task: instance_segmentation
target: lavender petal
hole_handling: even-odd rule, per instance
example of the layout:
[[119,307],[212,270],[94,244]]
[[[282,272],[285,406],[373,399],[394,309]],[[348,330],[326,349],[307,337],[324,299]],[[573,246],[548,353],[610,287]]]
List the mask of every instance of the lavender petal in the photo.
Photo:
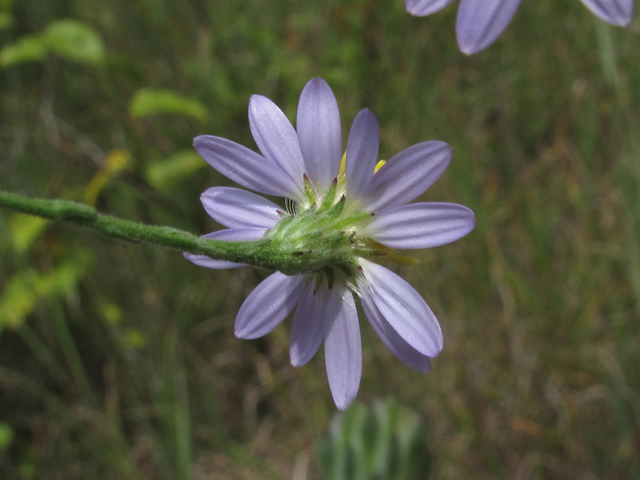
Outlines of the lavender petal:
[[301,150],[304,158],[305,170],[311,181],[321,194],[325,193],[333,180],[338,175],[342,153],[341,125],[338,105],[332,90],[326,82],[318,77],[308,81],[301,94],[297,112],[297,131]]
[[461,0],[457,15],[456,28],[458,43],[461,51],[469,55],[476,53],[486,48],[494,42],[503,32],[511,21],[520,3],[520,0]]
[[346,159],[347,201],[351,202],[360,198],[364,195],[373,179],[375,165],[378,160],[379,138],[379,129],[377,119],[368,109],[363,109],[356,117],[351,128],[347,144]]
[[205,209],[212,218],[223,225],[230,228],[242,228],[253,227],[269,229],[273,227],[281,218],[280,213],[285,210],[272,202],[256,194],[235,188],[225,187],[214,187],[205,191],[200,198]]
[[338,409],[345,410],[355,398],[359,387],[362,368],[362,354],[360,332],[356,307],[352,295],[349,291],[340,292],[338,288],[333,288],[330,292],[325,312],[327,317],[325,340],[325,360],[330,389],[335,403]]
[[254,138],[261,152],[266,158],[279,165],[282,171],[286,173],[290,182],[299,186],[298,196],[293,199],[300,201],[305,200],[303,181],[304,167],[302,154],[299,146],[297,133],[284,113],[268,98],[258,95],[253,95],[249,103],[249,117],[250,127]]
[[399,206],[376,215],[362,233],[388,247],[400,249],[419,249],[440,246],[457,240],[468,234],[475,226],[475,217],[473,211],[466,207],[454,203],[418,203]]
[[405,6],[408,13],[415,16],[426,16],[436,12],[442,9],[451,3],[454,0],[405,0]]
[[267,334],[280,324],[293,309],[300,298],[308,275],[287,276],[277,271],[268,277],[257,286],[241,306],[235,321],[235,335],[242,339],[251,339],[258,338]]
[[405,281],[397,275],[384,267],[360,258],[360,263],[363,269],[365,279],[359,278],[358,283],[360,290],[368,289],[369,293],[380,312],[399,335],[421,354],[431,357],[436,357],[443,348],[443,339],[441,329],[435,316],[421,296]]
[[369,293],[366,287],[361,290],[361,302],[364,312],[372,327],[382,341],[398,358],[411,367],[422,372],[428,372],[431,368],[431,362],[429,357],[420,353],[403,339],[393,328],[380,312]]
[[631,21],[633,13],[633,0],[581,0],[584,5],[595,15],[601,19],[615,26],[627,26]]
[[[262,238],[267,229],[265,228],[236,228],[232,229],[227,229],[213,232],[200,237],[209,239],[227,241],[250,241]],[[227,269],[238,268],[246,265],[246,264],[214,259],[203,255],[197,255],[185,252],[183,255],[186,259],[199,266],[215,269]]]
[[300,186],[291,180],[278,164],[262,156],[243,146],[229,140],[213,136],[203,135],[195,138],[193,143],[197,151],[203,159],[219,172],[242,186],[264,194],[297,199],[299,195]]
[[427,141],[409,147],[393,157],[381,168],[375,174],[367,195],[361,202],[361,208],[373,212],[378,212],[407,203],[423,193],[438,179],[448,166],[452,155],[450,146],[446,143],[439,141]]
[[298,304],[294,317],[292,325],[290,341],[290,355],[291,363],[295,368],[304,365],[314,356],[321,344],[325,334],[326,307],[329,295],[329,291],[326,285],[321,286],[316,292],[316,287],[315,282],[311,282],[306,288]]

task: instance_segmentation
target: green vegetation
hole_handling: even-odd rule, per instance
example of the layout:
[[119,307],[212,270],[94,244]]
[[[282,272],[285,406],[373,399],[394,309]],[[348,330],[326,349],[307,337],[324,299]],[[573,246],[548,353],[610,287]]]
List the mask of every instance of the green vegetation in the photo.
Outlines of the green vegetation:
[[408,480],[419,480],[428,477],[430,466],[429,450],[426,445],[427,433],[423,421],[415,414],[399,407],[395,401],[391,399],[384,402],[377,400],[372,408],[367,408],[357,403],[346,411],[334,414],[329,427],[329,433],[317,442],[318,466],[324,479],[329,480],[378,480],[385,479]]
[[[594,18],[578,1],[525,1],[504,36],[486,51],[469,58],[458,52],[454,37],[455,7],[428,18],[409,17],[401,0],[306,1],[40,0],[0,1],[0,189],[43,198],[60,198],[92,204],[101,213],[201,234],[217,229],[197,200],[207,187],[232,183],[190,155],[192,138],[203,133],[224,137],[254,148],[246,115],[250,95],[258,93],[274,100],[293,120],[302,86],[317,75],[330,83],[341,107],[344,136],[360,108],[369,108],[381,122],[381,159],[429,138],[447,141],[455,151],[450,168],[422,199],[461,203],[475,210],[479,226],[470,235],[452,245],[418,252],[419,264],[397,269],[425,298],[444,326],[445,348],[428,376],[412,371],[389,353],[363,318],[364,372],[358,400],[366,404],[389,396],[424,419],[433,479],[496,479],[637,478],[640,473],[640,83],[638,13],[629,29],[615,29]],[[315,445],[327,432],[334,410],[321,353],[305,367],[294,369],[288,359],[289,321],[261,340],[239,341],[232,333],[238,306],[266,273],[249,269],[214,271],[196,267],[172,251],[106,238],[84,229],[24,217],[2,209],[0,217],[0,470],[6,479],[319,479]]]

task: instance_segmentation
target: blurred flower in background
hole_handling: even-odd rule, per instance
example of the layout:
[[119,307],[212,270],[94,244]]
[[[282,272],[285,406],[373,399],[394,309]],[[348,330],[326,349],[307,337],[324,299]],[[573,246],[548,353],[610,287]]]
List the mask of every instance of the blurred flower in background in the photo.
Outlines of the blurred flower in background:
[[[502,33],[510,23],[520,3],[520,0],[461,0],[456,21],[456,31],[458,43],[461,51],[467,54],[474,54],[490,46]],[[613,25],[620,26],[625,26],[630,23],[633,11],[633,0],[581,0],[585,6],[601,19]],[[409,13],[416,16],[426,16],[441,10],[454,0],[405,0],[406,8]]]
[[[296,131],[282,111],[266,97],[254,95],[249,104],[249,117],[252,134],[264,157],[229,140],[211,136],[198,136],[193,143],[201,156],[218,171],[240,184],[265,194],[286,197],[295,203],[288,213],[272,202],[252,193],[235,188],[213,187],[200,197],[210,217],[229,228],[206,235],[209,239],[245,241],[266,237],[275,242],[291,243],[302,259],[306,253],[325,248],[333,253],[353,257],[351,268],[328,263],[312,274],[286,275],[280,272],[273,273],[252,292],[241,307],[235,322],[235,333],[239,338],[254,339],[269,333],[297,306],[292,325],[290,353],[292,366],[303,366],[314,356],[323,340],[329,384],[337,407],[343,410],[355,399],[361,378],[362,352],[357,310],[352,292],[360,298],[365,313],[375,331],[390,350],[411,367],[421,371],[430,370],[430,358],[439,354],[443,345],[442,333],[435,315],[413,287],[393,272],[364,258],[387,256],[398,259],[393,249],[421,249],[450,243],[469,233],[475,227],[475,216],[471,210],[460,205],[443,203],[419,203],[404,205],[420,195],[437,180],[449,164],[452,149],[444,142],[428,141],[411,146],[385,162],[378,162],[379,128],[375,116],[365,108],[357,115],[350,132],[346,153],[343,158],[340,118],[337,102],[329,84],[317,77],[308,82],[301,95],[298,107]],[[198,255],[184,254],[194,264],[210,268],[236,268],[244,265]],[[334,239],[330,246],[323,239]]]

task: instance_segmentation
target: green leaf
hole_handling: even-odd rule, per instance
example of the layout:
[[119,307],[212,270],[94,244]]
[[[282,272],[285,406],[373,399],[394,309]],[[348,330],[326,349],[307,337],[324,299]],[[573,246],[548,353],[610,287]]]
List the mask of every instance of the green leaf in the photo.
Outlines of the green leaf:
[[14,434],[13,429],[7,424],[3,422],[0,422],[0,452],[6,450],[11,444],[13,440]]
[[143,332],[134,328],[130,328],[125,331],[124,339],[124,343],[129,347],[135,349],[141,349],[146,345],[147,341],[146,337]]
[[47,49],[43,42],[38,37],[28,35],[20,38],[19,40],[12,44],[7,45],[0,50],[0,66],[5,67],[11,65],[33,61],[42,61],[45,57],[47,53]]
[[2,30],[9,27],[13,24],[13,18],[11,14],[7,12],[0,12],[0,30]]
[[336,414],[331,420],[329,433],[316,442],[318,464],[323,480],[422,480],[428,477],[431,460],[426,440],[427,434],[426,427],[420,418],[412,411],[401,407],[392,398],[383,402],[375,402],[372,408],[356,403],[343,412]]
[[65,263],[40,279],[36,287],[37,292],[43,297],[53,295],[65,296],[71,293],[80,279],[82,272],[82,268],[72,263]]
[[23,460],[19,467],[19,475],[22,480],[30,480],[36,477],[37,469],[37,465],[33,459],[28,458],[28,459]]
[[144,88],[137,91],[130,102],[129,111],[132,116],[140,118],[160,113],[168,113],[186,115],[202,121],[208,116],[208,112],[202,104],[196,100],[169,90],[157,90]]
[[116,304],[107,302],[100,302],[99,309],[103,316],[106,321],[111,325],[117,325],[121,323],[122,319],[122,312],[120,308]]
[[161,191],[167,190],[172,186],[202,167],[207,166],[203,160],[195,151],[189,150],[185,150],[177,153],[162,161],[156,162],[150,165],[146,171],[146,178],[149,183],[157,189]]
[[98,63],[104,58],[105,50],[103,42],[99,34],[91,27],[81,22],[73,20],[60,20],[52,23],[47,27],[42,36],[42,40],[50,50],[68,59],[80,62],[93,64]]
[[23,253],[27,251],[33,243],[44,231],[50,221],[44,218],[21,214],[14,214],[9,220],[12,243],[15,251],[19,253]]
[[29,270],[12,277],[5,285],[0,300],[0,327],[18,328],[21,325],[28,314],[35,308],[36,298],[35,285],[38,279],[37,271]]
[[21,272],[13,276],[5,285],[0,298],[0,329],[3,327],[16,328],[23,324],[27,316],[34,310],[41,299],[53,296],[66,296],[72,293],[92,259],[90,252],[82,252],[77,261],[64,263],[50,272],[42,274],[32,269]]

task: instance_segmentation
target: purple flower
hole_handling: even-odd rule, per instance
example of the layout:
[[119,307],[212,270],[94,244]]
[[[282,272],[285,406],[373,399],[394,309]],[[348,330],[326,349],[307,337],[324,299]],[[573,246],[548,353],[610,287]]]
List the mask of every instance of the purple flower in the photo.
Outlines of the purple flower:
[[[345,237],[344,252],[354,258],[353,269],[327,265],[310,274],[287,275],[276,271],[258,285],[241,306],[235,322],[235,335],[244,339],[258,338],[270,332],[296,307],[291,331],[290,354],[292,366],[302,366],[313,357],[324,340],[326,366],[330,388],[337,407],[342,410],[352,402],[358,391],[362,366],[361,340],[354,293],[359,298],[369,322],[387,347],[405,363],[420,371],[430,371],[430,359],[442,351],[443,341],[440,327],[432,311],[418,293],[398,275],[366,258],[384,255],[394,258],[394,249],[416,249],[438,246],[457,240],[471,231],[475,225],[474,213],[464,206],[445,203],[407,203],[419,196],[439,178],[451,160],[451,148],[444,142],[430,141],[411,146],[385,162],[378,162],[379,131],[376,117],[366,109],[358,114],[351,128],[344,157],[342,153],[341,125],[337,102],[328,84],[322,79],[314,78],[303,89],[298,106],[296,131],[279,107],[264,96],[253,95],[249,104],[249,118],[252,134],[263,156],[226,139],[212,136],[199,136],[193,141],[198,153],[215,169],[241,185],[265,194],[285,197],[296,203],[290,213],[263,197],[235,188],[215,187],[204,192],[201,199],[208,214],[228,229],[212,233],[205,237],[223,240],[253,240],[266,237],[278,242],[304,243],[304,239],[335,235]],[[211,268],[235,268],[243,265],[190,254],[184,255],[195,264]]]
[[[457,39],[461,51],[467,54],[477,53],[492,44],[504,31],[513,17],[519,5],[521,0],[460,0],[456,24]],[[597,16],[608,23],[618,26],[625,26],[630,23],[633,11],[633,0],[581,0],[583,4]],[[417,16],[426,16],[441,10],[454,0],[405,0],[406,10],[411,14]]]

